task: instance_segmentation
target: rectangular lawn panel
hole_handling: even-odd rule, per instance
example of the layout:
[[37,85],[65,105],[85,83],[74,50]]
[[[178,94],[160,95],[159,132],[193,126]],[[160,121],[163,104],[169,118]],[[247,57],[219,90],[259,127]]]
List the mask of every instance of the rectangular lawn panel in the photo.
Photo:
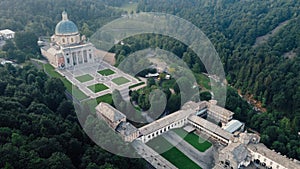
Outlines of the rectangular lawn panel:
[[88,86],[89,89],[95,93],[96,93],[109,89],[107,86],[101,83],[99,83],[94,85]]
[[189,133],[186,131],[180,128],[178,129],[174,129],[173,131],[178,135],[181,137],[187,142],[199,151],[202,152],[204,152],[212,146],[213,145],[209,142],[205,140],[197,135],[193,133]]
[[131,81],[123,77],[119,77],[114,79],[111,81],[118,85],[122,85],[127,83]]
[[87,74],[84,75],[75,77],[77,80],[83,83],[84,82],[90,81],[94,79],[91,75]]
[[[184,154],[175,147],[165,139],[161,136],[159,136],[149,141],[147,144],[149,146],[158,153],[161,152],[160,155],[170,162],[175,166],[180,169],[202,169],[197,164],[190,159]],[[167,151],[163,152],[162,153],[163,150],[167,150]],[[168,150],[166,148],[170,148]]]
[[108,76],[114,74],[115,72],[110,69],[103,69],[105,70],[101,70],[97,72],[103,76]]

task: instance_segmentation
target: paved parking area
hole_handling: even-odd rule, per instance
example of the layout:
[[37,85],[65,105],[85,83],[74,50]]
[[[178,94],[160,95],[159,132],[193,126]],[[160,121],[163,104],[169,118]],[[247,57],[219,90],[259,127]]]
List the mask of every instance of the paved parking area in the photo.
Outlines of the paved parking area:
[[[91,98],[96,98],[112,92],[116,89],[120,91],[123,98],[123,99],[128,100],[129,98],[129,86],[136,84],[141,82],[137,80],[137,79],[123,72],[115,67],[112,66],[104,61],[102,61],[98,63],[78,65],[71,69],[62,70],[58,70],[59,72],[60,73],[64,75],[70,82],[76,86],[83,92],[88,96]],[[100,83],[101,83],[109,87],[109,89],[95,93],[88,88],[88,86],[89,86]],[[112,82],[112,80],[119,77],[123,77],[129,80],[129,82],[121,85],[118,85]],[[82,82],[81,82],[75,78],[79,76],[80,76],[88,74],[92,76],[93,80]],[[99,70],[103,70],[106,69],[110,69],[116,73],[113,74],[108,76],[104,76],[98,73]]]

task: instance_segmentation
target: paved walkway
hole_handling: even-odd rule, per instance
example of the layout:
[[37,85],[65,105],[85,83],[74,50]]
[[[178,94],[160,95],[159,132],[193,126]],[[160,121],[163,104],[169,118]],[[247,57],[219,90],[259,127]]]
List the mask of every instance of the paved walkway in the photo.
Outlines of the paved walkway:
[[160,169],[175,169],[178,167],[176,167],[171,163],[161,156],[156,152],[148,146],[140,141],[139,140],[135,140],[132,144],[132,146],[136,149],[137,153],[147,161],[154,167]]
[[201,152],[199,151],[195,148],[185,141],[173,131],[168,131],[168,132],[163,134],[162,136],[173,145],[183,153],[189,158],[202,168],[205,169],[211,169],[214,165],[213,161],[214,162],[212,150],[213,148],[211,147],[207,150],[205,152]]
[[[91,98],[96,98],[112,92],[116,89],[120,91],[122,96],[125,100],[129,100],[129,86],[140,83],[137,79],[123,72],[117,68],[112,66],[106,62],[102,61],[103,62],[97,63],[87,64],[75,66],[75,68],[71,69],[62,70],[58,70],[58,72],[67,78],[72,84],[76,86],[84,93]],[[109,89],[95,93],[88,89],[88,86],[94,85],[100,83],[102,83],[108,87],[109,87]],[[88,74],[94,78],[94,80],[89,81],[85,82],[81,82],[76,79],[77,76],[85,75]],[[130,81],[130,82],[120,85],[118,85],[112,82],[113,81],[111,80],[120,77],[124,77]],[[110,69],[114,71],[115,73],[111,75],[107,76],[103,76],[96,71],[103,70],[105,69]]]

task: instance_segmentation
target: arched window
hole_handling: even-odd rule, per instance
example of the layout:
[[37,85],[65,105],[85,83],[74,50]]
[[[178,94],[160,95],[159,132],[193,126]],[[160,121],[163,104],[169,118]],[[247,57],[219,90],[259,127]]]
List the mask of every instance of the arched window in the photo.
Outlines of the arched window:
[[74,39],[72,37],[71,40],[72,44],[74,41]]
[[62,42],[65,43],[65,39],[63,38],[62,37]]

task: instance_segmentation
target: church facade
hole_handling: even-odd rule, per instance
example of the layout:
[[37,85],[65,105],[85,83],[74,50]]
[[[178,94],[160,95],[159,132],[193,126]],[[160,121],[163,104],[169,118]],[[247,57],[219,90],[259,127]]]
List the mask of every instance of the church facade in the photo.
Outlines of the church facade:
[[72,68],[78,65],[89,63],[94,63],[95,61],[94,51],[94,47],[91,43],[87,42],[85,35],[81,36],[76,25],[68,19],[68,14],[64,11],[62,14],[62,20],[57,24],[55,30],[55,34],[51,38],[49,43],[41,48],[41,52],[43,56],[47,58],[50,64],[57,68],[61,69]]

